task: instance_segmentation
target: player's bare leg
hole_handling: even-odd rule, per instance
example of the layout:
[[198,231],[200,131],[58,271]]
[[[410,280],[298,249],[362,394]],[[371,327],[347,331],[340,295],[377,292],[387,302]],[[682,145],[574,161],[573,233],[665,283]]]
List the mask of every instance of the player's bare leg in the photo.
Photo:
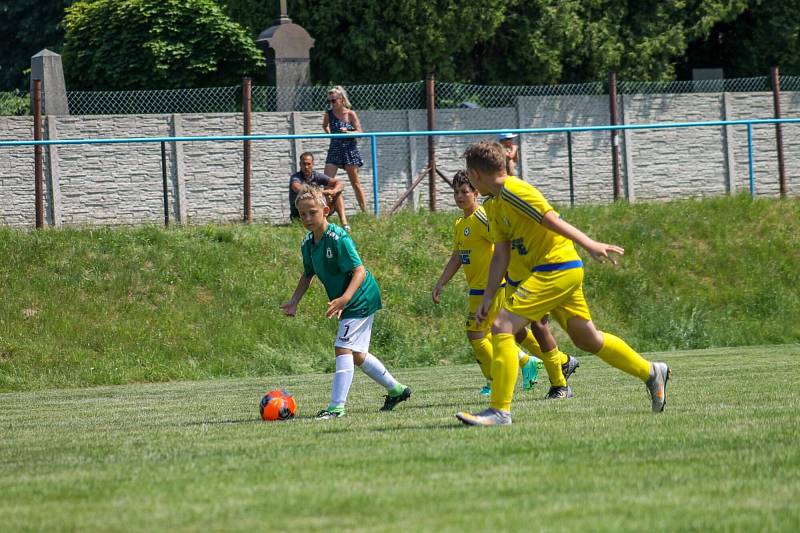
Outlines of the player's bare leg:
[[623,340],[612,334],[597,330],[592,321],[588,321],[578,317],[573,317],[568,320],[568,333],[577,347],[595,354],[608,364],[640,379],[645,383],[651,399],[653,412],[662,412],[666,403],[666,385],[671,376],[671,369],[664,363],[648,361],[635,351]]

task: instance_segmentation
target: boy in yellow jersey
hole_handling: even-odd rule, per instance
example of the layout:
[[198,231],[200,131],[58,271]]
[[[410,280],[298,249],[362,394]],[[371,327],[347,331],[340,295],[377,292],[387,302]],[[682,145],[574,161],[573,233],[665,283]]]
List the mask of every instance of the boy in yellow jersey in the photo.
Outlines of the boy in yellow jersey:
[[[515,266],[514,271],[526,270],[529,274],[521,280],[512,297],[507,300],[492,325],[493,363],[492,367],[493,387],[489,408],[479,413],[458,412],[455,416],[467,425],[491,426],[511,424],[510,410],[517,370],[514,333],[531,321],[537,321],[549,313],[558,321],[578,348],[593,353],[609,364],[642,380],[650,394],[652,410],[661,413],[666,403],[666,386],[672,372],[665,363],[647,361],[620,338],[595,328],[582,292],[583,267],[573,243],[578,244],[599,261],[606,259],[616,264],[610,253],[623,255],[624,250],[618,246],[597,242],[575,227],[562,220],[536,188],[518,178],[506,176],[504,148],[498,143],[482,142],[470,146],[465,153],[469,179],[479,192],[494,197],[489,224],[495,247],[483,299],[476,312],[476,320],[481,323],[489,315],[495,295],[510,264]],[[545,351],[551,347],[542,343],[541,349]]]
[[[531,322],[529,325],[534,337],[540,341],[533,340],[539,350],[534,352],[543,362],[547,372],[551,386],[546,395],[545,399],[564,399],[573,397],[573,392],[567,381],[580,364],[579,360],[560,351],[557,346],[554,338],[547,325],[547,314],[539,321]],[[505,284],[503,301],[507,301],[513,294],[523,279],[528,276],[529,271],[515,264],[509,264],[505,279]],[[488,219],[493,219],[493,209],[497,202],[494,197],[489,197],[482,203]],[[483,321],[482,326],[490,329],[496,313]],[[549,347],[548,351],[542,351],[541,345]],[[515,337],[519,343],[519,331]],[[526,329],[529,336],[530,332]]]
[[[457,220],[454,225],[453,252],[432,292],[432,300],[438,304],[444,287],[462,266],[469,288],[469,306],[466,324],[466,333],[480,368],[488,384],[481,391],[481,395],[489,395],[491,391],[491,367],[492,355],[490,331],[491,324],[490,319],[479,325],[474,318],[475,311],[480,303],[486,283],[493,248],[485,212],[478,203],[478,193],[470,183],[465,171],[459,171],[453,176],[454,197],[456,204],[464,212],[464,217]],[[536,381],[540,360],[520,350],[517,355],[523,378],[523,390],[531,389]],[[528,329],[522,329],[517,336],[517,341],[532,353],[540,352],[538,345]],[[503,295],[499,291],[490,312],[491,318],[500,310]]]

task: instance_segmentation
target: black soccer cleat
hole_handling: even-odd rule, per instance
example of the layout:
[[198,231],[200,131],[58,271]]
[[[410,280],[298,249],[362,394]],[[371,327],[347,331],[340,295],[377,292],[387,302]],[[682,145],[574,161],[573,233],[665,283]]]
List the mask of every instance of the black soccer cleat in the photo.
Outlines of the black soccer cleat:
[[562,387],[551,386],[545,398],[545,399],[549,400],[564,399],[573,397],[572,389],[568,386]]
[[395,406],[399,403],[407,400],[411,397],[412,391],[410,387],[406,386],[404,390],[400,394],[393,396],[386,394],[384,404],[380,410],[383,411],[389,411],[393,410]]

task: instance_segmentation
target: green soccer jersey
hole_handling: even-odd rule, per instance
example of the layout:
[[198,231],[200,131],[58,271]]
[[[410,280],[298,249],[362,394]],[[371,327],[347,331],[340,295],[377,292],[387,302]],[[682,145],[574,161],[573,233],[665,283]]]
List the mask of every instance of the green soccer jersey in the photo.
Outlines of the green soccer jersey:
[[[352,270],[362,264],[353,240],[347,232],[335,224],[329,224],[320,241],[315,244],[313,233],[309,232],[301,243],[301,250],[305,277],[310,278],[316,275],[324,285],[329,301],[339,297],[346,291],[353,276]],[[371,273],[367,269],[365,279],[342,313],[341,318],[362,318],[370,316],[382,307],[379,287]]]

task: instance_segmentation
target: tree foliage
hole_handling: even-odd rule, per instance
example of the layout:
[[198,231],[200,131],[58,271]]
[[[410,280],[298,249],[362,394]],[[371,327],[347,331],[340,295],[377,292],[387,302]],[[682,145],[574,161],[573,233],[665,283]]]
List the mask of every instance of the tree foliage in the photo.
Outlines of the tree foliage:
[[[655,80],[688,77],[694,67],[723,67],[727,76],[765,75],[772,64],[780,64],[784,73],[800,73],[800,14],[796,0],[481,0],[466,2],[453,0],[290,0],[288,14],[317,40],[311,54],[314,82],[373,83],[419,80],[432,71],[440,81],[529,84],[599,81],[613,68],[622,79]],[[273,24],[278,15],[278,0],[18,0],[0,3],[0,89],[26,89],[30,57],[45,47],[61,53],[65,27],[69,32],[64,51],[65,72],[69,89],[188,87],[238,83],[242,75],[264,76],[263,58],[251,39]],[[62,21],[66,7],[69,15]]]
[[0,89],[27,89],[27,78],[30,67],[30,61],[32,56],[46,48],[59,53],[63,44],[63,30],[59,25],[64,13],[64,9],[76,0],[15,0],[0,2],[0,65]]
[[70,89],[133,89],[173,88],[239,84],[243,75],[254,75],[263,71],[261,54],[244,28],[228,18],[214,1],[208,0],[79,0],[67,9],[64,21],[66,32],[63,56],[67,81]]
[[[306,28],[316,41],[312,54],[312,71],[316,80],[366,83],[381,81],[419,80],[432,70],[438,79],[492,83],[535,84],[597,80],[605,78],[610,69],[617,70],[621,77],[640,80],[670,79],[675,75],[674,63],[682,57],[691,41],[705,36],[716,23],[734,18],[747,7],[747,0],[519,0],[464,2],[453,0],[389,0],[382,2],[367,0],[332,0],[322,4],[308,0],[289,2],[290,18]],[[246,25],[256,34],[271,24],[277,14],[276,2],[267,6],[260,0],[220,0],[232,17]]]
[[[504,18],[506,0],[483,0],[467,2],[447,0],[330,0],[324,3],[313,0],[297,0],[289,2],[289,17],[306,29],[316,41],[311,53],[313,78],[318,82],[367,83],[417,81],[434,71],[440,80],[462,80],[466,77],[459,69],[458,58],[470,52],[475,44],[491,37]],[[275,5],[268,16],[260,0],[224,0],[227,12],[249,27],[254,35],[272,25],[278,13]]]
[[746,0],[723,2],[716,0],[517,0],[509,4],[509,12],[491,41],[477,47],[470,60],[480,79],[497,83],[548,83],[603,80],[611,69],[617,71],[620,77],[635,80],[661,80],[674,78],[674,62],[682,57],[691,41],[704,37],[715,23],[733,18],[746,8]]
[[696,41],[689,49],[686,59],[680,66],[687,75],[691,68],[706,67],[716,67],[724,69],[726,77],[766,76],[773,65],[780,65],[782,73],[800,75],[800,9],[796,0],[759,0],[750,3],[753,5],[733,21],[720,23],[714,26],[706,39]]

